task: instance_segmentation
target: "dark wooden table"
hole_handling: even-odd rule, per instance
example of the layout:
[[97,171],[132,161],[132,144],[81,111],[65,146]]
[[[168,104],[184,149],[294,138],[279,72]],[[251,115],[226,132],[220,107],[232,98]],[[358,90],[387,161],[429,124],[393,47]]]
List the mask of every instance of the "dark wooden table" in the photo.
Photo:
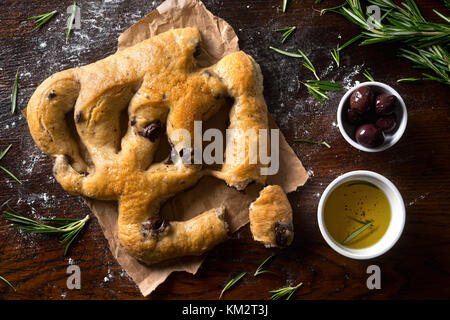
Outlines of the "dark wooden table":
[[[299,299],[450,299],[450,240],[449,87],[432,82],[413,84],[396,84],[397,78],[421,75],[410,63],[396,57],[396,47],[392,45],[361,47],[353,46],[342,52],[342,67],[336,68],[328,52],[339,43],[343,43],[358,33],[359,29],[339,16],[331,14],[321,17],[312,7],[336,6],[340,1],[325,1],[319,6],[312,0],[299,1],[291,0],[285,15],[280,10],[281,0],[209,0],[204,3],[212,12],[228,21],[235,29],[240,39],[240,46],[260,63],[265,79],[265,96],[271,113],[311,176],[306,185],[288,196],[294,209],[295,241],[289,248],[279,252],[270,267],[286,275],[281,278],[270,275],[246,278],[225,296],[234,299],[265,299],[269,297],[268,290],[299,282],[305,283],[295,296]],[[78,1],[81,8],[81,29],[73,32],[68,45],[65,44],[65,11],[72,1],[2,0],[0,7],[0,149],[13,145],[0,164],[14,172],[24,183],[19,184],[0,172],[0,204],[7,203],[28,216],[35,218],[53,216],[83,217],[90,212],[81,198],[68,195],[52,178],[52,160],[41,153],[32,140],[24,116],[10,113],[10,93],[16,71],[20,67],[18,107],[23,110],[37,85],[54,72],[96,61],[114,52],[118,35],[158,5],[161,1],[116,0],[104,1]],[[6,222],[0,222],[0,273],[16,285],[17,293],[0,282],[0,299],[142,299],[140,291],[111,255],[106,241],[94,217],[67,257],[63,257],[63,245],[55,238],[22,234],[13,230],[5,230]],[[339,175],[357,169],[371,170],[384,175],[398,187],[406,201],[407,217],[404,233],[394,248],[381,257],[367,261],[352,260],[339,255],[326,244],[319,231],[316,214],[319,198],[326,186]],[[336,108],[342,93],[333,93],[325,106],[315,102],[300,82],[310,79],[311,75],[298,60],[276,55],[267,48],[271,45],[280,46],[280,35],[272,30],[285,26],[297,26],[297,30],[282,48],[289,50],[302,49],[310,56],[322,79],[339,81],[348,86],[365,79],[361,73],[367,68],[375,78],[396,88],[403,97],[408,108],[409,120],[407,131],[399,143],[387,151],[375,154],[360,152],[345,142],[336,126]],[[229,240],[211,251],[197,275],[175,273],[151,295],[149,299],[216,299],[225,283],[242,271],[252,271],[272,252],[253,241],[247,225]],[[382,274],[382,289],[369,291],[366,286],[366,267],[373,264],[380,266]],[[78,264],[82,273],[82,290],[68,290],[66,284],[68,263]],[[60,13],[39,31],[34,31],[26,17],[54,10]],[[433,7],[448,13],[440,1],[417,1],[425,16],[434,20]],[[327,141],[333,148],[293,143],[296,137]]]

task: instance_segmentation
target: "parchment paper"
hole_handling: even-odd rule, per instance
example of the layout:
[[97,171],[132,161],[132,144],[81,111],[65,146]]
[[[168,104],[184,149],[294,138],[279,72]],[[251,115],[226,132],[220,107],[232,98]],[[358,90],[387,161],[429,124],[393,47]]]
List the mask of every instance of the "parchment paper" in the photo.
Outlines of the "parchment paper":
[[[200,30],[202,37],[201,53],[198,58],[201,65],[205,66],[213,64],[226,55],[239,50],[238,38],[231,26],[223,20],[211,14],[200,0],[166,0],[155,10],[127,30],[119,37],[118,50],[131,46],[145,39],[173,28],[190,27],[196,27]],[[248,223],[248,206],[258,195],[260,188],[255,184],[251,185],[242,193],[226,186],[224,182],[205,176],[195,187],[177,195],[166,203],[161,210],[162,215],[172,220],[186,220],[214,207],[222,205],[226,207],[228,220],[230,228],[233,232]],[[128,274],[137,284],[144,297],[154,291],[159,284],[163,283],[173,271],[185,271],[195,275],[205,257],[185,257],[149,267],[142,264],[126,253],[119,243],[117,223],[118,219],[117,203],[86,199],[89,206],[98,219],[100,225],[109,243],[112,254]],[[302,164],[285,140],[284,136],[280,132],[280,169],[277,175],[268,177],[268,184],[277,184],[283,187],[286,193],[293,191],[306,182],[308,176]],[[276,128],[276,125],[271,118],[271,127]]]

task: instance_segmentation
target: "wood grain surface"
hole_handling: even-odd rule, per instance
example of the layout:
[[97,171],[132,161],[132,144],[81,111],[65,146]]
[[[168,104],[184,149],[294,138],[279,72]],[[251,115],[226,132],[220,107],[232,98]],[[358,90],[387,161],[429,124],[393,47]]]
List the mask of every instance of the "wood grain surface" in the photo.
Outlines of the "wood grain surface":
[[[402,77],[421,75],[408,62],[397,57],[395,45],[379,45],[367,47],[352,46],[342,52],[342,64],[339,69],[333,64],[329,51],[339,43],[343,43],[358,33],[359,29],[339,16],[332,14],[321,17],[314,9],[337,5],[341,1],[326,1],[316,6],[313,0],[290,0],[286,14],[281,12],[281,0],[205,0],[207,8],[230,23],[239,35],[241,48],[253,56],[261,66],[265,79],[265,96],[271,113],[311,176],[306,185],[288,196],[294,210],[295,241],[289,248],[279,251],[269,267],[283,274],[281,278],[267,274],[258,277],[248,276],[225,295],[224,299],[268,299],[268,290],[299,282],[304,283],[294,298],[301,299],[450,299],[450,213],[449,87],[438,83],[397,84],[396,80]],[[90,212],[81,198],[67,194],[52,177],[52,160],[41,153],[32,140],[24,116],[10,113],[10,96],[16,70],[20,68],[18,108],[23,110],[35,88],[47,77],[57,71],[90,63],[115,52],[118,35],[161,3],[161,1],[140,0],[78,1],[81,11],[81,29],[73,31],[67,46],[65,40],[66,8],[73,2],[57,0],[1,0],[0,5],[0,150],[12,143],[12,148],[0,163],[16,174],[24,184],[19,184],[0,172],[0,205],[7,203],[29,217],[83,217]],[[242,271],[252,272],[272,251],[253,241],[248,226],[244,227],[229,240],[211,251],[197,275],[176,272],[149,297],[143,298],[136,286],[113,258],[97,221],[93,217],[67,256],[63,257],[64,246],[56,238],[28,235],[8,229],[5,221],[0,221],[0,273],[16,286],[17,293],[0,281],[0,299],[216,299],[225,283]],[[372,170],[385,176],[397,186],[403,196],[407,211],[406,225],[402,237],[392,250],[378,258],[367,261],[352,260],[339,255],[326,244],[319,231],[316,215],[319,198],[328,184],[339,175],[357,169]],[[311,78],[311,73],[301,66],[300,60],[281,56],[268,49],[271,44],[289,50],[302,49],[311,58],[322,79],[338,81],[350,86],[365,79],[362,73],[366,68],[378,80],[394,87],[403,97],[408,108],[409,120],[406,132],[399,143],[387,151],[374,154],[358,151],[345,142],[337,128],[336,111],[342,92],[332,93],[325,106],[315,102],[301,83]],[[366,268],[373,264],[380,266],[382,274],[382,289],[369,291],[366,286]],[[68,290],[66,269],[71,262],[81,267],[82,285],[81,290]],[[36,32],[27,17],[57,9],[59,13],[46,25]],[[417,1],[425,16],[431,20],[435,19],[432,8],[439,9],[449,15],[441,1]],[[297,30],[282,47],[275,28],[297,25]],[[333,148],[292,142],[295,137],[327,141]]]

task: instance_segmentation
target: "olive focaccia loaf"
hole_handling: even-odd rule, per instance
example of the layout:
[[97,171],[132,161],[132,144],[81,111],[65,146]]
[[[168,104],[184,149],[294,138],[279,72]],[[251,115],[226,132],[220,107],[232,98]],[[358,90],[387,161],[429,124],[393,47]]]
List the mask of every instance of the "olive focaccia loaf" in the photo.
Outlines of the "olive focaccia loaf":
[[[256,130],[259,140],[259,129],[268,129],[267,109],[263,96],[262,75],[259,67],[254,60],[243,52],[237,52],[226,56],[214,65],[203,69],[197,68],[195,55],[202,39],[197,28],[172,29],[89,65],[60,72],[49,77],[36,89],[28,104],[26,115],[32,137],[40,149],[55,158],[54,169],[55,178],[68,192],[99,200],[117,200],[119,209],[118,236],[121,244],[129,253],[142,262],[152,264],[181,256],[202,254],[227,238],[228,233],[224,207],[214,208],[188,221],[168,221],[159,216],[160,206],[165,200],[192,186],[204,175],[211,175],[224,180],[228,185],[242,190],[253,180],[264,185],[265,179],[260,170],[264,166],[259,161],[250,165],[246,148],[244,158],[232,152],[228,154],[222,167],[216,171],[184,161],[186,153],[192,153],[193,145],[175,133],[184,128],[193,138],[194,122],[207,120],[231,99],[233,103],[230,113],[230,128]],[[171,160],[155,163],[154,158],[160,139],[164,132],[173,148]],[[227,148],[249,143],[237,136]],[[128,124],[121,124],[121,116],[124,112],[128,114]]]
[[249,213],[250,227],[254,240],[261,242],[267,247],[286,247],[292,243],[294,236],[292,217],[292,209],[285,193],[281,187],[277,185],[271,185],[266,187],[261,191],[259,196],[250,206]]

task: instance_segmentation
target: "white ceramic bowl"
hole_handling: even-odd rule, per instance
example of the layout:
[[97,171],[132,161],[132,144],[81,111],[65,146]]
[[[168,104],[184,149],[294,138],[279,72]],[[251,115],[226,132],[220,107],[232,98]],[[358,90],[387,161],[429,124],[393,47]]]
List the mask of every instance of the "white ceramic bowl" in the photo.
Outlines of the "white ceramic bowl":
[[[406,106],[402,98],[398,93],[398,92],[391,87],[383,83],[377,82],[365,82],[357,85],[347,91],[342,98],[339,104],[337,112],[337,120],[340,132],[347,142],[357,149],[367,152],[379,152],[388,149],[399,141],[405,131],[407,123],[407,111]],[[355,139],[355,131],[356,127],[347,120],[344,113],[348,107],[351,94],[357,89],[363,86],[369,86],[373,91],[375,95],[385,93],[393,95],[397,97],[397,108],[394,110],[397,117],[397,125],[395,129],[392,133],[384,134],[385,140],[382,145],[372,148],[366,147],[359,144]]]
[[[375,172],[360,170],[362,171],[352,171],[340,176],[330,183],[323,193],[320,200],[318,208],[318,224],[323,237],[330,246],[337,252],[347,257],[355,259],[370,259],[381,255],[389,250],[398,240],[403,230],[405,222],[405,206],[401,195],[396,187],[385,177]],[[387,231],[379,241],[373,245],[362,249],[353,249],[344,246],[331,237],[324,223],[324,209],[326,201],[333,190],[342,184],[354,180],[360,180],[369,182],[380,188],[386,195],[390,204],[391,210],[391,219]]]

